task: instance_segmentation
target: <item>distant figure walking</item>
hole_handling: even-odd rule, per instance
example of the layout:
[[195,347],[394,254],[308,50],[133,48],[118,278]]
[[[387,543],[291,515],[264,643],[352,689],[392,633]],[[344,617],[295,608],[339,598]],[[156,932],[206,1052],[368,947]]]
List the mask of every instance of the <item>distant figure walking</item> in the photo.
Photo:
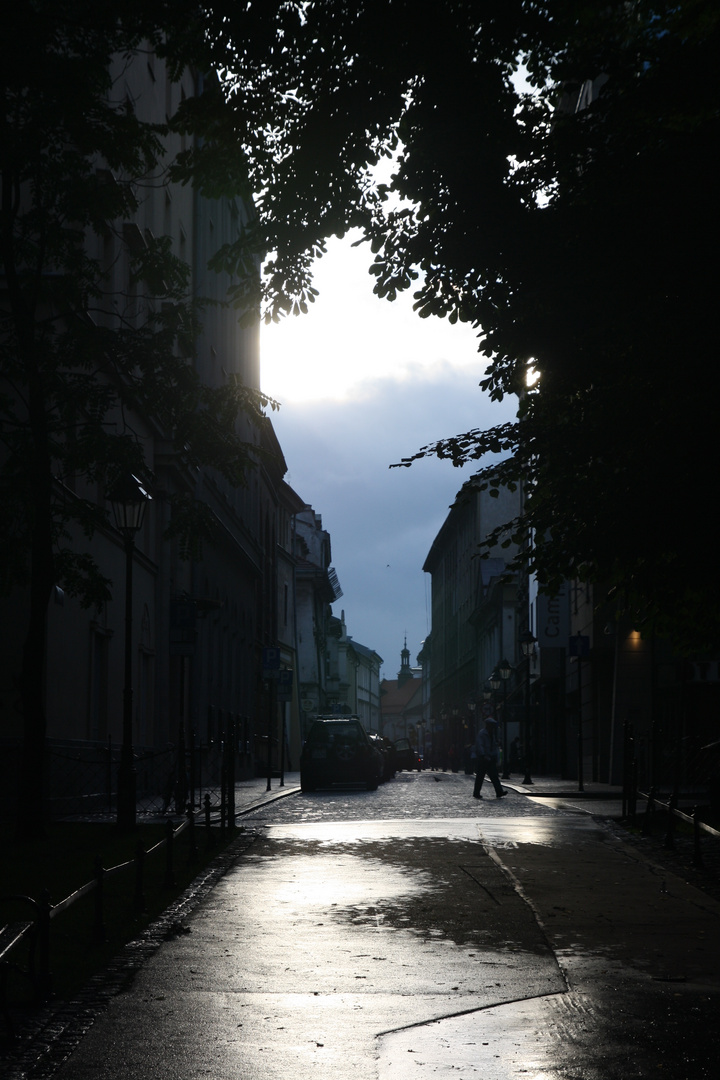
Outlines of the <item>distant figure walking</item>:
[[501,798],[509,793],[501,785],[498,774],[499,751],[496,737],[497,723],[492,717],[485,717],[482,722],[476,738],[476,773],[473,794],[473,798],[482,798],[481,789],[486,773],[493,785],[497,798]]

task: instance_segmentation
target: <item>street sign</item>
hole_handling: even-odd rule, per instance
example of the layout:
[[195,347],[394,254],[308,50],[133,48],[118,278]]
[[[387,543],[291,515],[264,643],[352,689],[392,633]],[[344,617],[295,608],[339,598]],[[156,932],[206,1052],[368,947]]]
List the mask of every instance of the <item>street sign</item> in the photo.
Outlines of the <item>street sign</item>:
[[571,657],[584,657],[589,655],[590,643],[589,635],[573,635],[568,640],[568,655]]
[[277,672],[277,692],[279,701],[288,701],[292,699],[293,681],[294,673],[292,669],[282,669]]
[[263,677],[268,678],[275,678],[280,668],[280,649],[275,647],[268,647],[263,649],[262,656],[262,661]]

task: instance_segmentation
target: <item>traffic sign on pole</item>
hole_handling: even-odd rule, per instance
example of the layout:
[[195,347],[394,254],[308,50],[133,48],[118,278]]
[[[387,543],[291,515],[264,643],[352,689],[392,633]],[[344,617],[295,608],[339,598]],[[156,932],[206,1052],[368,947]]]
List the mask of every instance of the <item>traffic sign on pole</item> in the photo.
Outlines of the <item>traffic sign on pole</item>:
[[283,669],[277,672],[278,685],[277,683],[278,697],[278,701],[288,701],[292,699],[293,679],[294,673],[292,669]]
[[263,649],[262,657],[263,678],[275,678],[280,668],[280,649],[276,647],[268,647]]

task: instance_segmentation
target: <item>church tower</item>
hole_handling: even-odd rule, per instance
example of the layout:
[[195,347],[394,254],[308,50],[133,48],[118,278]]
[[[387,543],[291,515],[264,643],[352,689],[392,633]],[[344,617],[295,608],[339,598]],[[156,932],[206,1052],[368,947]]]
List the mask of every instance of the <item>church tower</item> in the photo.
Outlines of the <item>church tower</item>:
[[398,687],[402,687],[408,680],[413,678],[413,674],[410,665],[410,653],[407,647],[407,640],[405,636],[404,646],[401,652],[401,667],[398,673]]

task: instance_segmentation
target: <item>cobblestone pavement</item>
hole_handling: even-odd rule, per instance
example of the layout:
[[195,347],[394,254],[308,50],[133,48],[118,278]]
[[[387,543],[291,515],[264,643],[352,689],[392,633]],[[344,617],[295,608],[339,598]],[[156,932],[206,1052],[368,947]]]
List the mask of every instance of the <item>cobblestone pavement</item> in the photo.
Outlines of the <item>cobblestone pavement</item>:
[[297,795],[244,815],[243,820],[246,824],[282,824],[299,822],[385,819],[482,818],[486,815],[512,817],[522,816],[533,817],[557,814],[558,810],[540,805],[509,789],[508,796],[498,800],[490,784],[484,783],[481,801],[472,798],[474,777],[463,773],[423,771],[418,773],[402,772],[373,792],[369,792],[360,787],[331,789]]

